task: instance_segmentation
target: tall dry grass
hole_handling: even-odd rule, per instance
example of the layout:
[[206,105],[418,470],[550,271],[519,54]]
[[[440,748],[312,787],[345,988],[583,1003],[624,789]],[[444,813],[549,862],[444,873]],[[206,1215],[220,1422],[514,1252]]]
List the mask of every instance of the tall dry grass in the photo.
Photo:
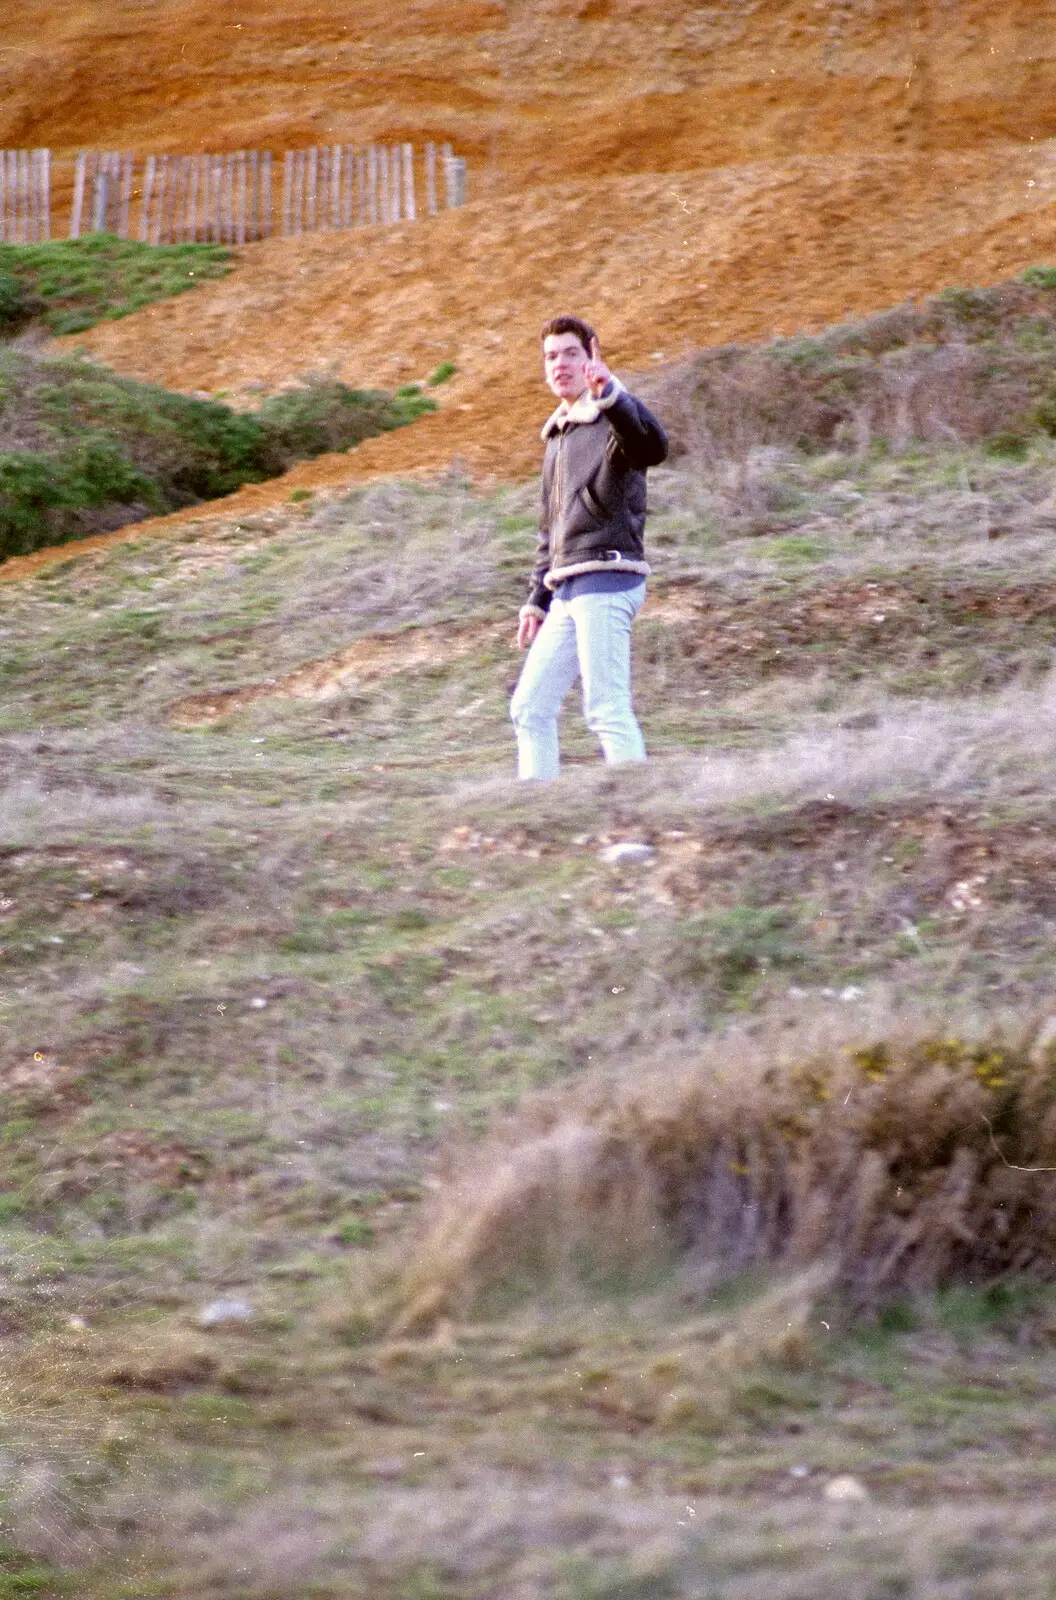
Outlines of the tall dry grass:
[[922,1292],[955,1280],[988,1281],[1012,1272],[1053,1279],[1056,1244],[1056,1027],[1038,1022],[1017,1035],[965,1038],[937,1030],[864,1039],[835,1033],[789,1043],[781,1031],[717,1038],[688,1061],[674,1057],[640,1070],[617,1062],[577,1087],[539,1099],[464,1161],[437,1193],[433,1210],[408,1257],[400,1263],[384,1310],[401,1332],[423,1330],[440,1317],[471,1318],[545,1287],[643,1279],[663,1267],[690,1263],[711,1281],[768,1263],[792,1272],[823,1266],[856,1308],[874,1307],[893,1292]]

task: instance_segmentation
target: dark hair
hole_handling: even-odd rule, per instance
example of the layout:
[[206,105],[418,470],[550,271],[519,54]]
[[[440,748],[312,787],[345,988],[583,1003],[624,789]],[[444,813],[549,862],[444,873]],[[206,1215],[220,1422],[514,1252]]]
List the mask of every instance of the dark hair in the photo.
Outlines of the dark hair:
[[552,318],[544,325],[540,336],[541,342],[550,336],[571,333],[575,335],[588,355],[591,351],[591,344],[597,337],[595,331],[588,323],[573,315],[559,315]]

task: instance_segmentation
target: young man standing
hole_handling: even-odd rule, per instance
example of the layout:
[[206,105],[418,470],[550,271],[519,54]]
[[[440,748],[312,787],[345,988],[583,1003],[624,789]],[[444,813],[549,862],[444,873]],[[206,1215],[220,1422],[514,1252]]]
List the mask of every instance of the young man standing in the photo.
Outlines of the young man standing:
[[582,680],[585,718],[610,763],[645,760],[645,746],[631,705],[630,638],[632,623],[644,599],[648,568],[643,540],[646,511],[646,469],[665,460],[669,444],[661,426],[641,401],[630,395],[602,361],[595,331],[578,317],[558,315],[542,329],[544,377],[559,404],[542,431],[545,447],[537,557],[530,579],[528,601],[520,613],[517,647],[530,649],[510,706],[518,743],[518,777],[549,780],[559,773],[558,717],[562,703],[578,674]]

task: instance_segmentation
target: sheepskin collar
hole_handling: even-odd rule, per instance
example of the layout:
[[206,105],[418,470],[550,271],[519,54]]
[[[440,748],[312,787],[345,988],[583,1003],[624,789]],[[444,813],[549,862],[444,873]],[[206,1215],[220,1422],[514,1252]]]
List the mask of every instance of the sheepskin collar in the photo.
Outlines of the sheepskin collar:
[[586,388],[573,403],[562,400],[558,406],[548,419],[541,431],[541,436],[544,441],[555,431],[562,431],[568,424],[589,424],[595,422],[602,414],[602,410]]
[[554,431],[562,431],[567,426],[573,424],[588,424],[596,422],[602,414],[610,408],[619,395],[625,392],[624,386],[615,375],[611,375],[608,388],[602,399],[595,400],[586,388],[571,404],[563,400],[551,415],[540,432],[545,442]]

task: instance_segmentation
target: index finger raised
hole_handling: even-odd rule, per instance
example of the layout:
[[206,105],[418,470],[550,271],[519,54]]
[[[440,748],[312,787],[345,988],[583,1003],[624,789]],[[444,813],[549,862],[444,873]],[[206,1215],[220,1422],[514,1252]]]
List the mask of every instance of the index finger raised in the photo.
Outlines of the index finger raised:
[[595,362],[601,359],[600,345],[596,336],[591,339],[591,346],[590,353],[591,357]]

